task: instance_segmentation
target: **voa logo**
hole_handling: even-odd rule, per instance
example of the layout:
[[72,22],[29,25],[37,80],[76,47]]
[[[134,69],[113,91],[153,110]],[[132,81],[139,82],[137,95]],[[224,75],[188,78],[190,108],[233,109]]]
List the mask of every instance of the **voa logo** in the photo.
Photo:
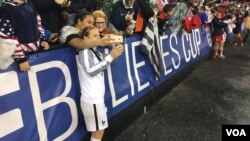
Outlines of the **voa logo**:
[[244,129],[239,129],[241,130],[237,129],[226,129],[227,136],[246,136],[246,133]]

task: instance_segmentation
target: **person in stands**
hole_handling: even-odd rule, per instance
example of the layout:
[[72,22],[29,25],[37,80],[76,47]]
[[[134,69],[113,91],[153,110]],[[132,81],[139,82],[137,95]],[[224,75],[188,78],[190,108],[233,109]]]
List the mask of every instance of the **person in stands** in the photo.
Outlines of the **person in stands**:
[[21,71],[26,71],[30,70],[30,63],[28,62],[28,58],[27,53],[36,51],[40,46],[44,49],[47,50],[49,47],[48,43],[44,40],[44,31],[42,26],[41,25],[41,21],[40,17],[34,8],[25,0],[3,0],[3,1],[0,8],[0,38],[15,45],[16,46],[15,51],[13,55],[15,62],[18,64]]
[[94,26],[94,18],[91,13],[86,11],[87,10],[81,10],[77,12],[74,21],[74,26],[65,26],[61,29],[59,37],[59,41],[62,43],[64,43],[76,48],[80,49],[96,47],[97,46],[106,46],[110,45],[111,47],[112,43],[111,44],[112,39],[108,36],[106,36],[100,39],[82,39],[80,36],[82,32],[83,29],[87,27],[91,27]]
[[67,23],[68,17],[69,16],[66,8],[70,5],[71,1],[69,0],[28,0],[29,2],[33,4],[34,7],[37,11],[41,17],[42,21],[42,26],[43,26],[48,30],[53,33],[59,33],[59,32],[63,26]]
[[110,21],[118,31],[122,31],[125,35],[131,35],[134,33],[135,29],[136,17],[137,17],[138,9],[139,9],[138,4],[134,1],[136,0],[121,0],[115,2],[112,8],[112,12],[109,21],[110,19]]

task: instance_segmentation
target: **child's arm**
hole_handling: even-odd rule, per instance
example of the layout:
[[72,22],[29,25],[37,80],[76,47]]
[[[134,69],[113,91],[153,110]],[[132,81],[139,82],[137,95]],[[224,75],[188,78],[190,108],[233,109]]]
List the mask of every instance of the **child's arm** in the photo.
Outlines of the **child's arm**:
[[112,50],[110,54],[103,58],[98,63],[94,63],[94,58],[96,58],[96,57],[92,52],[90,49],[86,49],[81,52],[80,51],[79,57],[79,61],[85,71],[92,77],[98,74],[108,67],[108,66],[113,60],[114,59],[121,55],[123,51],[123,46],[121,45],[119,45],[112,49]]
[[20,42],[19,44],[18,39],[15,35],[15,29],[12,24],[8,16],[6,11],[1,11],[4,9],[1,9],[0,20],[1,18],[0,25],[0,38],[1,38],[6,42],[12,43],[16,45],[16,48],[14,54],[13,52],[13,57],[14,59],[17,63],[22,71],[26,71],[30,69],[29,64],[27,66],[27,57],[26,59],[24,51],[21,47]]

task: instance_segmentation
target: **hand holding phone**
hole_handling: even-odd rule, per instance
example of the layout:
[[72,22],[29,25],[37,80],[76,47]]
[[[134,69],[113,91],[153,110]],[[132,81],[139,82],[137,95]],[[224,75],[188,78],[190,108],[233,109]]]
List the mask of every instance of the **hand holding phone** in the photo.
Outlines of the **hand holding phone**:
[[111,57],[114,59],[115,59],[121,55],[122,55],[123,51],[124,53],[124,48],[122,44],[117,44],[119,45],[115,45],[117,46],[113,48],[112,49],[110,53]]
[[111,34],[110,36],[111,40],[111,43],[123,43],[123,36],[119,35],[115,35]]
[[125,17],[125,20],[128,21],[132,20],[133,18],[133,12],[132,14],[129,10],[129,13],[128,11]]

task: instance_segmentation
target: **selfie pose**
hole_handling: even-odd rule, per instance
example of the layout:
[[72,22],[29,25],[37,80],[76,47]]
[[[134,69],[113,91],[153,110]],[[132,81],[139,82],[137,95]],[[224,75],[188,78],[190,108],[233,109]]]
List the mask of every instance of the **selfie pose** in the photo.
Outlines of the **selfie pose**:
[[[81,90],[81,107],[84,117],[86,126],[88,131],[92,133],[91,137],[91,141],[101,141],[104,131],[108,127],[107,112],[106,107],[104,101],[105,88],[104,79],[104,71],[109,65],[113,60],[120,56],[123,52],[123,44],[119,44],[112,48],[111,53],[105,56],[98,51],[94,48],[80,50],[79,57],[77,61],[79,77],[80,84]],[[83,39],[100,39],[100,33],[96,27],[87,27],[83,29],[82,36]]]

